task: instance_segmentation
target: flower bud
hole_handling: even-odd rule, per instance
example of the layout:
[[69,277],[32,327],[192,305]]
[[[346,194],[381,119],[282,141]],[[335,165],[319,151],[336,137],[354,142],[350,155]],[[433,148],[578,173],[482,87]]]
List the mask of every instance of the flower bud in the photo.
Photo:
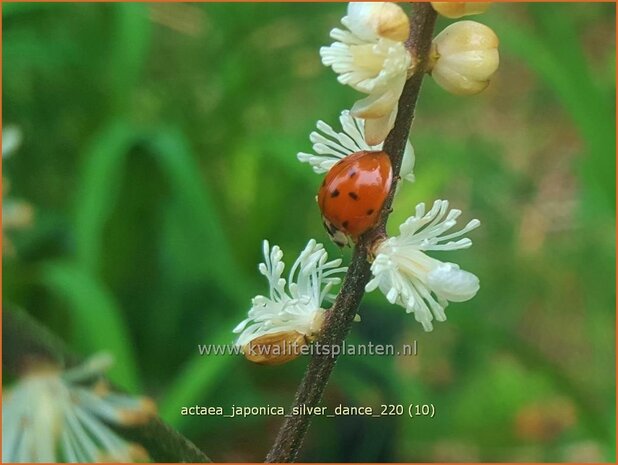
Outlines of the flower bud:
[[458,95],[472,95],[483,91],[489,84],[489,80],[498,67],[499,63],[498,45],[499,41],[495,33],[488,27],[477,22],[465,20],[457,22],[449,26],[434,38],[430,55],[432,60],[429,71],[436,83],[449,92]]
[[325,312],[321,311],[314,315],[307,332],[303,333],[294,330],[282,331],[263,335],[255,338],[243,346],[242,350],[246,359],[252,362],[263,365],[278,365],[286,363],[296,358],[301,355],[302,348],[312,342],[317,338],[325,320]]
[[395,3],[387,2],[350,2],[348,6],[348,14],[346,20],[346,24],[350,30],[365,40],[372,40],[376,36],[400,42],[407,40],[409,33],[409,21],[408,17],[401,7]]
[[430,2],[434,10],[441,15],[448,18],[460,18],[466,16],[484,13],[490,7],[491,3],[489,2]]
[[303,346],[307,344],[307,339],[305,335],[295,331],[288,331],[263,335],[253,340],[242,348],[246,359],[257,364],[268,365],[277,365],[286,363],[298,357]]

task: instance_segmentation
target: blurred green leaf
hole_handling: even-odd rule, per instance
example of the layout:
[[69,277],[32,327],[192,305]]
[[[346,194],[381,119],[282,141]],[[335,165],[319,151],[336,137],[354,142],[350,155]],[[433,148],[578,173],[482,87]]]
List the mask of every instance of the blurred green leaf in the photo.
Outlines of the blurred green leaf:
[[73,347],[87,356],[99,351],[108,351],[115,357],[115,363],[110,373],[110,377],[116,384],[136,393],[140,387],[136,360],[131,336],[127,328],[122,314],[110,292],[99,282],[83,270],[71,263],[55,262],[43,265],[41,269],[41,282],[53,294],[67,303],[66,307],[72,330]]
[[2,9],[3,20],[12,19],[13,16],[24,14],[29,14],[51,9],[59,9],[63,8],[63,5],[49,2],[3,2]]
[[[500,24],[497,29],[503,47],[521,58],[544,79],[548,88],[554,92],[569,112],[580,131],[586,146],[586,156],[582,162],[581,174],[589,195],[584,208],[588,211],[597,212],[599,208],[614,210],[615,206],[615,127],[614,108],[595,87],[587,67],[582,64],[580,45],[572,40],[572,30],[569,26],[568,20],[560,15],[553,15],[551,21],[543,22],[552,25],[550,33],[540,36],[533,31],[507,21]],[[551,40],[544,40],[551,35],[558,36]],[[564,50],[569,50],[566,57]],[[574,60],[570,60],[572,53]]]
[[109,216],[118,203],[118,187],[122,179],[122,172],[126,155],[137,137],[137,133],[132,127],[122,120],[115,120],[101,131],[85,151],[83,159],[84,165],[76,197],[75,228],[76,253],[79,264],[84,269],[95,274],[100,264],[100,256],[102,252],[104,229]]
[[195,162],[195,158],[186,139],[179,130],[172,129],[162,129],[153,134],[150,145],[162,169],[169,177],[170,188],[179,208],[183,214],[187,230],[191,229],[191,234],[198,238],[201,246],[194,251],[203,257],[203,271],[227,293],[230,298],[238,301],[241,296],[250,294],[249,287],[243,274],[238,268],[229,243],[221,225],[219,213],[212,198],[204,184],[205,180],[199,175],[200,170]]
[[115,22],[113,46],[111,52],[108,71],[110,75],[109,83],[111,92],[113,92],[113,101],[114,109],[118,112],[129,109],[131,104],[130,99],[132,93],[138,84],[140,75],[148,52],[151,32],[151,22],[149,18],[149,5],[142,3],[115,3],[114,8]]
[[[310,237],[327,242],[314,198],[321,179],[294,156],[312,148],[308,136],[319,118],[336,127],[338,114],[360,96],[320,63],[319,50],[345,11],[344,4],[247,4],[205,3],[32,4],[11,2],[3,5],[4,118],[24,129],[24,146],[6,165],[12,195],[32,203],[37,213],[33,229],[12,234],[18,255],[5,261],[5,299],[37,313],[46,324],[74,331],[74,347],[84,352],[113,348],[120,364],[123,351],[134,350],[144,391],[161,400],[161,412],[205,450],[216,449],[223,460],[261,461],[278,420],[261,418],[180,417],[180,406],[289,404],[305,366],[302,361],[268,369],[233,356],[199,357],[197,343],[232,343],[231,329],[246,313],[251,297],[268,289],[255,270],[264,237],[282,246],[290,259]],[[418,338],[419,356],[403,359],[342,357],[325,394],[324,403],[433,402],[441,413],[428,422],[398,418],[388,420],[317,419],[306,442],[305,460],[343,462],[363,460],[446,462],[450,459],[477,461],[574,461],[583,446],[597,462],[612,456],[615,415],[614,377],[615,223],[614,200],[615,4],[514,4],[502,3],[474,19],[493,27],[501,41],[501,66],[495,82],[482,94],[469,98],[454,98],[429,79],[424,84],[411,137],[417,153],[416,183],[402,185],[388,227],[394,233],[418,203],[444,198],[463,211],[462,222],[478,217],[484,225],[470,235],[475,245],[467,251],[436,253],[434,258],[457,263],[481,278],[481,290],[472,301],[448,306],[448,320],[428,335],[377,290],[363,300],[362,323],[354,327],[350,341],[392,343]],[[566,398],[577,410],[576,423],[556,440],[530,445],[509,432],[525,394]],[[41,292],[33,278],[42,265],[50,291]],[[135,364],[112,375],[123,384],[135,373]],[[351,255],[325,243],[334,257]],[[487,398],[487,420],[478,398]],[[438,30],[453,22],[440,17]]]
[[[230,370],[230,365],[241,358],[240,356],[226,355],[218,355],[204,356],[196,355],[183,367],[166,393],[165,397],[159,404],[160,415],[175,428],[183,429],[190,417],[180,415],[180,408],[193,406],[202,399],[207,399],[211,391],[221,380],[224,373]],[[232,337],[231,331],[221,331],[218,336],[209,341],[208,344],[219,345],[230,344]],[[199,349],[195,347],[196,353]]]

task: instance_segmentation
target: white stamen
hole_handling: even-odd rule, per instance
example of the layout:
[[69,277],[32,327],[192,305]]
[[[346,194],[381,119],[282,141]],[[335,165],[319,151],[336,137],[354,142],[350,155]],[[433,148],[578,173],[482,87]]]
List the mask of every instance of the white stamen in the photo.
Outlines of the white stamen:
[[[314,332],[316,317],[325,311],[322,307],[322,302],[330,297],[329,292],[332,287],[340,283],[341,279],[333,275],[344,273],[348,268],[341,266],[341,259],[328,261],[327,253],[322,245],[311,239],[291,267],[287,280],[281,277],[284,270],[283,254],[278,246],[270,247],[266,240],[263,245],[264,263],[259,265],[260,272],[268,278],[271,289],[270,298],[256,296],[252,301],[252,307],[248,313],[248,318],[242,321],[232,332],[240,334],[235,344],[244,346],[254,339],[267,334],[289,331],[295,331],[301,334],[310,335]],[[277,282],[276,288],[271,284]]]
[[390,303],[404,307],[408,313],[415,313],[416,320],[420,322],[427,332],[433,329],[432,320],[442,321],[446,320],[445,308],[449,301],[460,302],[470,300],[479,290],[479,280],[475,275],[460,269],[458,265],[451,263],[444,263],[425,254],[426,251],[463,249],[471,246],[472,242],[467,238],[451,241],[480,226],[479,220],[472,220],[461,230],[447,234],[456,224],[461,211],[454,209],[448,211],[448,201],[437,200],[426,214],[424,203],[417,204],[415,216],[410,217],[400,227],[400,235],[388,239],[379,244],[375,252],[376,256],[371,268],[373,277],[365,287],[367,293],[379,288]]

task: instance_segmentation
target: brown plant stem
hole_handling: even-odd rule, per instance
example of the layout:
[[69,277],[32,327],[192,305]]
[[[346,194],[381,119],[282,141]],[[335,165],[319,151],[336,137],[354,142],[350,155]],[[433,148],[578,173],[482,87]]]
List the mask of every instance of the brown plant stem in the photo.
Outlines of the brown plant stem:
[[[47,362],[66,367],[75,366],[81,362],[80,358],[70,352],[63,341],[23,311],[4,307],[2,313],[2,359],[3,369],[12,374],[18,376],[28,371],[29,366],[43,362]],[[144,425],[131,428],[116,428],[126,438],[141,445],[147,450],[154,462],[182,462],[199,463],[212,462],[209,458],[195,446],[192,442],[163,422],[159,417],[155,417]]]
[[[406,45],[416,62],[414,72],[406,82],[399,101],[397,118],[394,126],[385,141],[383,150],[390,155],[394,177],[399,175],[402,160],[423,78],[427,68],[436,14],[429,3],[412,3],[410,14],[410,35]],[[382,210],[381,220],[375,228],[362,236],[354,250],[352,259],[339,294],[324,324],[317,344],[333,347],[341,345],[349,332],[351,326],[365,291],[365,286],[370,278],[370,266],[368,255],[374,242],[385,235],[386,222],[389,216],[397,182],[393,184]],[[292,408],[304,406],[313,407],[318,405],[337,359],[336,355],[315,354],[311,359],[297,391]],[[310,415],[292,415],[284,420],[274,444],[266,457],[266,462],[291,462],[296,459],[311,420]]]

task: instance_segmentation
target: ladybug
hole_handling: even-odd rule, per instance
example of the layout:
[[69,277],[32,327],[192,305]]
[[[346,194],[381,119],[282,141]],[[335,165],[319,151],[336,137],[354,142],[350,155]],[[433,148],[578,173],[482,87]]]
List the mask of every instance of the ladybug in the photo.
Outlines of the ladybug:
[[326,175],[318,193],[317,199],[322,215],[324,225],[332,240],[341,247],[355,243],[362,234],[375,226],[379,219],[379,215],[384,202],[390,190],[392,182],[392,168],[389,155],[383,151],[360,151],[347,156],[335,164]]

